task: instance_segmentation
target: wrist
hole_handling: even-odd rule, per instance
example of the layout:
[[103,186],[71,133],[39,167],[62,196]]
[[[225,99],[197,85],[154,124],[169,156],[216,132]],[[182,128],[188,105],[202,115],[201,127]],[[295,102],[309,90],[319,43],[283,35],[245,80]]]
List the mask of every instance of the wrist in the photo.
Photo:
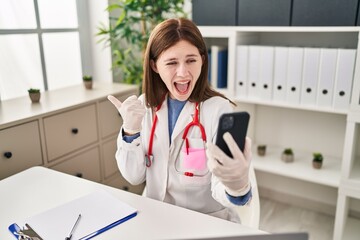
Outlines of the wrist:
[[231,189],[227,187],[225,187],[225,190],[227,194],[233,197],[238,197],[246,195],[250,190],[251,188],[251,184],[248,182],[247,184],[239,189]]
[[137,132],[127,130],[123,128],[122,131],[123,136],[132,136],[136,135],[140,133],[139,131]]

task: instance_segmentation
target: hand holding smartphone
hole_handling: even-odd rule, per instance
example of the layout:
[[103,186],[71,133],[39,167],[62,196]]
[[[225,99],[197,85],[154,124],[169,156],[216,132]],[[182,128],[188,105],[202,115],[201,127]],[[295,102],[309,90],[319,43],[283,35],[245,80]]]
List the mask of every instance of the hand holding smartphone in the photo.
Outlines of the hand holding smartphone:
[[229,132],[232,136],[242,152],[244,151],[245,144],[245,140],[247,133],[248,125],[250,117],[249,113],[245,112],[235,112],[231,113],[227,113],[222,115],[219,120],[217,135],[216,140],[216,145],[225,153],[230,157],[233,157],[226,143],[223,138],[224,132]]

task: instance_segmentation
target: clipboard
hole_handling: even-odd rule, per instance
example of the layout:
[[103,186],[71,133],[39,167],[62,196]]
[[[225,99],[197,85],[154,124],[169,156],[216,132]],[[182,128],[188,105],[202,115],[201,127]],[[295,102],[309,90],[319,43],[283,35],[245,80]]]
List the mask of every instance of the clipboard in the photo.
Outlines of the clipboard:
[[23,220],[18,221],[12,224],[8,228],[17,240],[24,229],[25,233],[29,227],[43,240],[64,240],[69,234],[79,214],[83,215],[72,236],[72,240],[83,240],[90,239],[136,216],[137,214],[137,210],[116,198],[106,191],[97,191],[43,212]]

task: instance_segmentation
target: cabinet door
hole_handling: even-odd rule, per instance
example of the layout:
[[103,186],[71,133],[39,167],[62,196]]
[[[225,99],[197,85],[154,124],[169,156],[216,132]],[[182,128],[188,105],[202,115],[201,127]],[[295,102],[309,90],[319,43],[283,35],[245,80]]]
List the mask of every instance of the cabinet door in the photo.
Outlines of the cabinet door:
[[99,148],[97,147],[92,149],[85,152],[79,154],[74,157],[56,165],[50,168],[58,171],[66,173],[83,178],[94,181],[99,182],[101,181],[100,170],[100,157]]
[[237,11],[237,25],[240,26],[290,26],[291,4],[291,0],[275,0],[271,1],[267,0],[238,0]]
[[236,26],[236,12],[237,0],[229,0],[225,1],[211,0],[192,0],[192,18],[194,22],[198,25],[211,26]]
[[[120,128],[122,124],[122,119],[116,108],[108,99],[101,101],[99,105],[100,125],[101,134],[103,138],[110,136],[110,135],[119,133]],[[133,95],[138,93],[134,92],[132,93],[121,95],[117,95],[114,97],[117,97],[122,102],[132,95]]]
[[95,104],[61,113],[44,119],[45,136],[49,162],[53,160],[69,153],[89,144],[94,143],[98,140],[96,111]]
[[119,172],[117,175],[104,183],[105,184],[109,186],[110,186],[127,191],[137,194],[141,195],[142,194],[145,187],[145,183],[138,185],[132,185],[125,180],[121,175]]
[[345,1],[339,0],[293,0],[292,17],[292,25],[295,26],[353,26],[356,24],[357,8],[358,0],[349,0]]
[[6,129],[0,130],[0,179],[4,178],[21,171],[33,166],[41,165],[43,164],[40,139],[38,121],[34,121]]

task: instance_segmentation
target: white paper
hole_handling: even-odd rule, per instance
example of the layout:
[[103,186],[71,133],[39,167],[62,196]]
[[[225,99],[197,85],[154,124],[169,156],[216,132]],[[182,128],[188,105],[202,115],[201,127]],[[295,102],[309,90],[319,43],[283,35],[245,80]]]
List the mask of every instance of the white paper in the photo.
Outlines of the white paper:
[[81,217],[73,233],[72,239],[79,239],[97,231],[138,211],[137,210],[125,203],[114,197],[105,191],[98,191],[74,200],[65,204],[46,211],[17,223],[22,228],[27,223],[36,231],[39,236],[45,240],[64,240],[69,234],[77,219],[80,213]]

